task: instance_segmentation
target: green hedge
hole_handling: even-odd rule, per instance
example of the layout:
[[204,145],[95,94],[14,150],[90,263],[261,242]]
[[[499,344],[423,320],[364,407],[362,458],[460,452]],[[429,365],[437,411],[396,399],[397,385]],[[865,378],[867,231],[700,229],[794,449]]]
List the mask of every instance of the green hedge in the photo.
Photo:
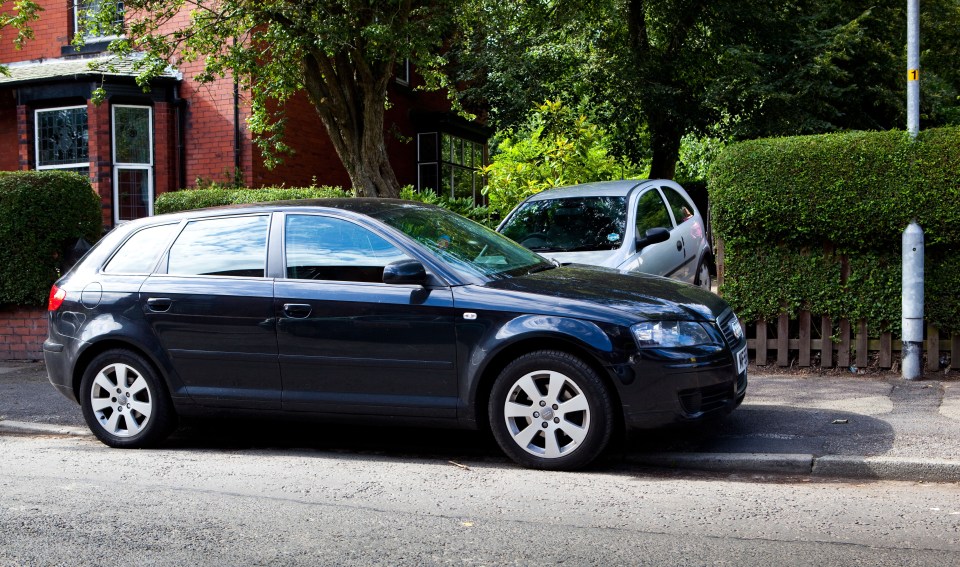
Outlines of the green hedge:
[[[801,309],[837,318],[866,319],[872,329],[899,330],[901,302],[901,233],[913,219],[924,229],[926,248],[926,314],[928,322],[949,333],[960,331],[960,306],[955,296],[960,282],[960,128],[923,131],[914,142],[904,132],[850,133],[750,141],[729,146],[715,163],[709,179],[714,234],[724,241],[725,277],[722,293],[747,320],[772,320],[783,311],[793,316]],[[842,259],[849,261],[848,278],[843,279]]]
[[[322,187],[290,188],[236,189],[221,188],[186,190],[162,194],[156,199],[155,210],[157,214],[225,205],[282,200],[317,198],[338,198],[351,197],[352,194],[340,188],[324,186]],[[400,198],[434,204],[448,209],[482,224],[495,225],[495,220],[491,219],[489,207],[484,206],[476,206],[470,198],[452,199],[441,197],[430,191],[419,192],[408,185],[402,189]]]
[[351,197],[352,194],[338,187],[322,186],[317,187],[313,186],[304,188],[295,188],[273,187],[257,189],[233,189],[221,188],[185,190],[161,194],[155,201],[155,213],[159,214],[218,206],[282,200],[322,198],[336,198]]
[[0,172],[0,244],[0,304],[43,305],[47,300],[51,285],[59,276],[64,254],[80,237],[93,244],[102,234],[101,202],[87,179],[75,173],[48,171],[13,172]]

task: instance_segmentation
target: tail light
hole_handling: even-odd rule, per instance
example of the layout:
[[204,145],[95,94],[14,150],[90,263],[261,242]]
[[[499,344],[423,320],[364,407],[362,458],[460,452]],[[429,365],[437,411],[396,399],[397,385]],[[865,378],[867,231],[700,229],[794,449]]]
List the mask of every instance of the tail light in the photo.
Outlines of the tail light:
[[48,311],[54,311],[58,310],[64,301],[66,295],[66,291],[53,284],[50,293],[48,303]]

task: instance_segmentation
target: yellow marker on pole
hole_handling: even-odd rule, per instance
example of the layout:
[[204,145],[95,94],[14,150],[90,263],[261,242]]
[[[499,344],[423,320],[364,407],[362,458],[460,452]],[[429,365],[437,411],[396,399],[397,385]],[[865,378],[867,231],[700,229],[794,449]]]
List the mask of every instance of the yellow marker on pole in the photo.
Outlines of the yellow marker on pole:
[[919,69],[912,69],[908,70],[908,81],[918,81],[919,79]]

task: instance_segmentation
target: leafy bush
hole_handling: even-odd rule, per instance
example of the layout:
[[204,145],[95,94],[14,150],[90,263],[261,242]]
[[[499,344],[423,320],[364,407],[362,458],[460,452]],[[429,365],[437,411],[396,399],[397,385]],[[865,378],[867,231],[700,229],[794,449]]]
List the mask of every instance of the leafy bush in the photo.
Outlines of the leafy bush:
[[725,242],[725,280],[721,290],[745,319],[770,321],[783,311],[792,316],[802,309],[835,318],[866,319],[872,329],[899,330],[901,302],[901,233],[913,219],[925,230],[927,284],[925,302],[928,320],[949,333],[960,331],[960,310],[954,294],[960,286],[960,191],[960,128],[946,128],[922,132],[915,142],[899,131],[872,133],[861,132],[751,141],[728,146],[715,163],[709,180],[714,233]]
[[14,172],[0,172],[0,245],[0,304],[43,305],[47,299],[52,283],[58,278],[64,254],[80,237],[93,244],[102,234],[101,202],[87,179],[75,173],[48,171],[18,171]]
[[496,140],[497,149],[491,164],[484,169],[487,180],[486,192],[491,211],[503,217],[528,196],[553,187],[597,181],[642,177],[639,169],[612,156],[610,152],[610,138],[606,131],[595,125],[583,114],[578,114],[558,101],[546,101],[533,112],[522,129],[499,134]]
[[311,186],[304,188],[292,188],[276,187],[256,189],[213,188],[207,189],[183,190],[161,194],[155,201],[155,212],[159,214],[218,206],[282,200],[322,198],[337,198],[352,197],[351,193],[337,187],[322,186],[316,187]]
[[479,223],[494,228],[497,222],[491,217],[490,207],[476,205],[472,198],[466,197],[452,199],[447,197],[441,196],[430,190],[422,191],[415,190],[412,186],[407,186],[401,189],[400,198],[432,204],[445,208]]

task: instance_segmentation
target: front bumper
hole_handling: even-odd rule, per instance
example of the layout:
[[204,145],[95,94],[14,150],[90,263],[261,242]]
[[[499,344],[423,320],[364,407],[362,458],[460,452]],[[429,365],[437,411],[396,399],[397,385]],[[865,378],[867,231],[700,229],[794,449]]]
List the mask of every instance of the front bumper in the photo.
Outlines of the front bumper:
[[621,384],[620,391],[623,404],[625,425],[631,429],[645,429],[685,423],[693,423],[727,415],[740,405],[745,396],[748,384],[747,369],[737,372],[737,363],[733,354],[727,351],[721,356],[716,356],[690,364],[680,365],[667,361],[650,358],[634,362],[629,370],[635,377],[631,384]]

